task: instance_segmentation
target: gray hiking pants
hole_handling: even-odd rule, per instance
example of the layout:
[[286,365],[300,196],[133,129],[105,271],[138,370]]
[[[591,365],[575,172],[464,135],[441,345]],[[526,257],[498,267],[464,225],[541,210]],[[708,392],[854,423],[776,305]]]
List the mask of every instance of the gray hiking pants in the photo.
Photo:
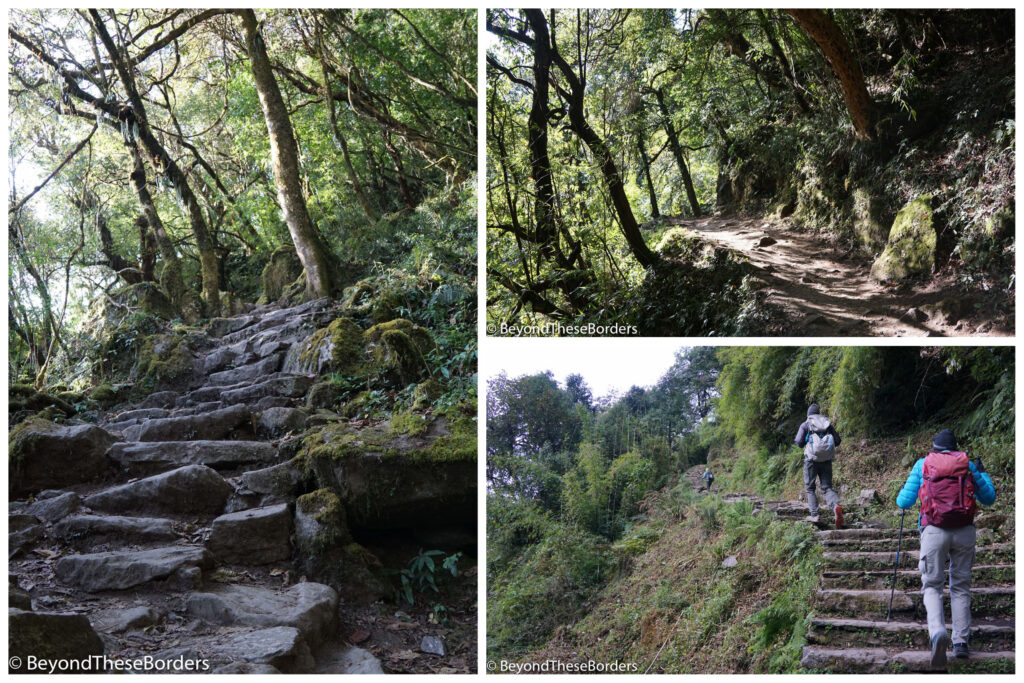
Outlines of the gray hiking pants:
[[952,643],[968,643],[971,620],[970,606],[971,600],[971,572],[975,556],[976,528],[972,525],[956,529],[945,529],[929,525],[921,530],[919,569],[922,575],[923,601],[927,614],[929,638],[946,631],[943,604],[943,592],[945,581],[945,572],[948,567],[953,632]]
[[840,503],[838,495],[832,487],[832,461],[821,462],[804,460],[804,480],[806,487],[810,516],[817,516],[819,503],[816,493],[816,479],[820,484],[826,503],[831,510]]

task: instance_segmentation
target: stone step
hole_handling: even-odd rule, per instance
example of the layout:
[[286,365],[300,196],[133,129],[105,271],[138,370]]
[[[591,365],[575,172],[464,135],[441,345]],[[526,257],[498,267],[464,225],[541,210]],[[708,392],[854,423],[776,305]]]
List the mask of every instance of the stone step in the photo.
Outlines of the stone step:
[[86,497],[83,501],[87,507],[106,512],[159,514],[188,514],[192,515],[215,514],[222,512],[226,501],[233,491],[231,485],[212,469],[202,465],[189,465],[174,470],[104,490]]
[[[926,621],[897,621],[821,618],[813,618],[807,634],[808,643],[832,648],[885,647],[905,648],[909,647],[928,648],[930,643]],[[1012,620],[988,621],[973,620],[971,627],[970,646],[973,651],[998,651],[1014,649],[1015,641],[1015,628]],[[952,633],[952,625],[947,623],[947,631]]]
[[[890,652],[882,648],[838,649],[808,646],[803,649],[801,666],[810,672],[841,673],[874,673],[923,672],[932,671],[929,650],[899,650]],[[1015,669],[1014,651],[997,652],[976,652],[967,659],[949,658],[948,663],[948,672],[953,673],[1013,673]]]
[[305,395],[314,382],[314,378],[304,375],[279,373],[278,375],[261,382],[235,389],[225,390],[221,395],[222,400],[233,403],[255,401],[267,396],[283,396],[291,398],[297,398]]
[[237,404],[225,408],[197,415],[147,420],[144,424],[125,429],[123,433],[124,441],[172,441],[217,440],[230,438],[234,433],[252,432],[252,419],[248,406]]
[[160,518],[92,515],[77,515],[66,518],[52,527],[50,532],[53,537],[78,550],[91,550],[98,546],[117,547],[140,544],[166,543],[177,539],[171,520]]
[[[827,570],[823,572],[822,586],[826,588],[876,589],[889,589],[893,575],[891,570]],[[976,587],[1013,584],[1015,577],[1015,564],[996,564],[994,565],[975,565],[972,569],[972,585]],[[921,587],[921,573],[915,569],[899,569],[896,575],[898,589],[916,589]],[[910,566],[901,560],[901,566]]]
[[918,550],[920,546],[920,540],[918,536],[909,537],[905,535],[901,540],[895,537],[890,538],[846,539],[833,539],[825,540],[821,543],[826,551],[845,552],[869,552],[896,551],[899,543],[900,551]]
[[107,455],[129,473],[135,475],[148,475],[162,472],[188,465],[203,465],[216,469],[230,469],[253,466],[265,467],[277,461],[277,448],[268,442],[251,441],[197,440],[193,441],[153,441],[116,443],[108,451]]
[[264,628],[287,626],[297,628],[312,648],[318,645],[336,629],[338,595],[334,589],[322,584],[304,581],[286,589],[273,589],[255,586],[235,585],[222,585],[208,591],[191,594],[186,601],[186,609],[189,615],[216,624],[226,626],[252,626]]
[[191,405],[178,407],[173,410],[170,417],[180,417],[197,415],[223,409],[225,407],[223,401],[215,400]]
[[318,328],[318,323],[326,316],[332,315],[327,310],[328,300],[321,300],[286,309],[282,309],[263,315],[252,317],[257,318],[250,324],[221,336],[222,344],[233,344],[244,339],[254,340],[260,333],[276,330],[281,328],[289,330],[294,329],[302,325],[311,325]]
[[[847,570],[867,570],[892,568],[896,559],[897,552],[834,552],[826,551],[823,555],[826,569]],[[978,547],[974,563],[981,564],[999,564],[1014,561],[1014,545],[1010,543],[1001,543]],[[900,554],[900,562],[907,562],[915,566],[919,558],[919,550],[910,550]]]
[[275,373],[279,370],[283,359],[283,354],[275,354],[249,364],[210,374],[208,378],[209,385],[228,386],[254,381]]
[[160,418],[169,417],[170,411],[166,408],[137,408],[122,412],[115,416],[111,423],[112,424],[124,422],[129,422],[147,419]]
[[88,554],[70,555],[59,559],[54,565],[54,573],[62,583],[91,592],[126,589],[153,581],[172,578],[179,588],[188,589],[196,587],[201,580],[201,570],[212,566],[212,557],[204,548],[193,546],[172,546],[146,550],[116,551]]
[[[817,611],[823,614],[848,616],[854,618],[879,617],[885,618],[891,595],[889,590],[843,589],[819,589],[816,593]],[[1015,610],[1015,591],[1012,587],[999,587],[973,588],[971,592],[971,607],[972,617],[1012,618]],[[904,613],[925,614],[920,591],[905,591],[897,590],[892,595],[892,610],[893,614]],[[944,594],[943,603],[948,613],[949,603],[948,589]]]
[[[854,539],[868,540],[873,539],[896,539],[900,530],[896,528],[854,527],[839,529],[832,529],[815,532],[816,537],[823,542]],[[917,538],[919,534],[918,527],[904,526],[903,533],[903,538]]]
[[212,637],[202,644],[203,650],[210,660],[217,662],[225,661],[233,668],[217,669],[213,673],[267,673],[272,671],[265,669],[237,669],[239,663],[268,666],[278,673],[295,674],[315,673],[316,663],[309,645],[299,629],[287,625],[268,628],[238,631]]
[[211,401],[221,401],[231,404],[253,403],[267,396],[294,398],[304,396],[315,379],[308,376],[280,372],[270,374],[255,382],[242,382],[238,384],[225,386],[209,385],[195,389],[182,398],[182,405],[188,405]]
[[219,562],[231,564],[261,565],[287,559],[291,554],[292,513],[286,503],[264,507],[249,509],[223,515],[213,520],[206,546]]

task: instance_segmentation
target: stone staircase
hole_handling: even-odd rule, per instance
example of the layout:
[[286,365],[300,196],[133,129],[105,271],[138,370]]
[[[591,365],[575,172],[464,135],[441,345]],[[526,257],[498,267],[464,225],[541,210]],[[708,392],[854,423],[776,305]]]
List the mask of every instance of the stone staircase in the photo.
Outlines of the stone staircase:
[[[824,548],[824,568],[815,611],[807,637],[809,644],[803,649],[802,664],[809,671],[836,673],[903,673],[931,671],[929,641],[917,567],[919,540],[915,514],[909,513],[905,524],[890,621],[886,621],[897,548],[897,529],[872,527],[855,522],[845,529],[832,529],[816,532]],[[1014,548],[1012,543],[996,543],[981,529],[972,577],[972,602],[971,657],[965,660],[954,659],[950,649],[948,671],[952,673],[1013,673],[1015,632]],[[948,589],[944,601],[948,629],[951,633]]]
[[[918,564],[919,538],[915,512],[909,510],[905,520],[890,621],[886,621],[897,551],[898,529],[871,517],[870,508],[856,503],[843,507],[846,527],[835,529],[830,511],[823,508],[817,536],[824,549],[824,564],[816,607],[800,662],[807,672],[832,673],[931,673],[930,649]],[[976,557],[972,573],[972,601],[971,656],[965,660],[954,659],[950,648],[947,670],[951,673],[1015,673],[1015,551],[1013,542],[996,542],[991,529],[979,528]],[[769,510],[782,519],[802,521],[809,513],[805,501],[765,501],[756,495],[730,492],[720,494],[723,503],[751,502],[755,511]],[[696,491],[700,488],[699,468],[694,468],[684,475]],[[948,587],[943,596],[948,630],[951,634]]]
[[39,436],[53,440],[54,448],[77,449],[76,463],[94,460],[114,474],[88,478],[69,471],[42,472],[43,481],[68,482],[9,505],[10,624],[12,641],[42,636],[38,654],[102,654],[125,661],[150,657],[155,662],[196,661],[199,673],[383,673],[380,664],[369,652],[344,643],[338,631],[338,592],[326,585],[299,580],[291,564],[294,496],[262,492],[247,486],[291,457],[280,448],[280,438],[291,430],[301,430],[313,418],[297,406],[315,378],[290,370],[289,350],[338,315],[332,304],[324,299],[289,308],[259,307],[244,315],[210,321],[206,344],[196,356],[191,381],[178,389],[153,393],[93,426],[79,425]]

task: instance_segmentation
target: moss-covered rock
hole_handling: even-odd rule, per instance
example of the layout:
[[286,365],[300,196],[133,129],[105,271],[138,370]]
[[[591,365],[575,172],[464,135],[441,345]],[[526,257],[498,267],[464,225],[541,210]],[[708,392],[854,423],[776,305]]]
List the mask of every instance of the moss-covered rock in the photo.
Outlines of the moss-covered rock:
[[50,488],[56,488],[90,482],[109,471],[111,465],[105,454],[116,439],[96,425],[63,425],[54,423],[45,411],[17,425],[9,434],[9,496],[14,497]]
[[884,206],[880,198],[861,188],[857,188],[852,192],[853,208],[853,228],[858,244],[863,248],[871,252],[876,252],[885,246],[889,233],[889,227],[885,222],[883,216]]
[[658,253],[667,258],[683,260],[690,260],[698,254],[703,243],[697,232],[685,228],[677,227],[669,230],[665,233],[655,249]]
[[169,384],[190,375],[193,370],[194,358],[185,339],[179,336],[170,334],[155,334],[144,339],[139,352],[136,367],[136,377],[142,389],[149,391],[159,386]]
[[362,377],[367,373],[366,362],[367,358],[363,330],[349,318],[341,317],[316,332],[305,341],[293,347],[284,363],[284,371],[321,375],[332,371],[349,377]]
[[871,268],[871,276],[878,281],[890,281],[903,279],[916,274],[930,274],[934,266],[937,236],[933,224],[933,214],[930,195],[922,195],[906,205],[898,213],[891,229],[886,247]]
[[429,372],[427,356],[437,347],[429,332],[408,320],[399,318],[388,322],[375,325],[366,331],[364,335],[368,349],[378,372],[389,380],[403,386],[416,382]]
[[179,313],[163,291],[153,282],[142,282],[130,286],[128,296],[134,300],[143,313],[168,320],[178,317]]
[[413,410],[425,410],[444,393],[444,387],[434,379],[429,379],[417,385],[413,395]]
[[327,381],[322,381],[314,384],[310,389],[306,396],[306,406],[312,409],[333,408],[342,398],[346,393],[344,387],[333,382]]
[[283,245],[275,250],[272,254],[262,273],[263,292],[257,303],[262,304],[272,303],[281,299],[287,289],[303,272],[302,264],[293,246],[289,245]]
[[345,508],[336,492],[328,488],[323,488],[299,497],[295,506],[295,537],[298,563],[304,573],[312,579],[335,587],[347,600],[364,601],[373,601],[382,597],[388,592],[387,583],[375,569],[381,565],[372,555],[353,540],[347,525]]
[[322,485],[336,490],[345,507],[349,523],[355,528],[381,529],[414,527],[422,524],[423,518],[439,522],[465,520],[475,507],[476,419],[466,414],[453,412],[452,416],[423,416],[413,413],[401,414],[391,421],[357,429],[346,423],[327,425],[306,437],[295,463]]
[[97,403],[101,405],[107,405],[115,403],[119,398],[118,392],[109,384],[104,383],[97,386],[90,392],[90,398]]

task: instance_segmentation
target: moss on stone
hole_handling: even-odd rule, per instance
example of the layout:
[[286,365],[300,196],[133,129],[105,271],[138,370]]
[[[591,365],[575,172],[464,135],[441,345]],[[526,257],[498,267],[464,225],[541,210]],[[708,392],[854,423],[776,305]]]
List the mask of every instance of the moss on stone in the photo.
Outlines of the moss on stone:
[[394,415],[389,422],[392,433],[397,435],[406,434],[413,436],[418,436],[424,434],[427,430],[428,425],[427,421],[423,416],[413,412],[409,411]]
[[116,401],[118,397],[117,393],[110,384],[104,383],[95,387],[90,394],[90,398],[97,403],[103,404],[112,403]]
[[140,348],[136,368],[136,376],[142,388],[148,390],[160,385],[169,383],[191,374],[193,370],[193,357],[184,339],[180,336],[168,334],[156,334],[145,338]]
[[889,233],[882,216],[883,208],[881,200],[863,188],[857,188],[852,191],[853,207],[853,227],[857,240],[861,247],[869,251],[875,252],[885,246]]
[[425,410],[444,393],[444,388],[440,383],[433,379],[429,379],[417,385],[413,395],[413,410]]
[[302,264],[293,246],[285,245],[276,249],[271,255],[262,273],[262,280],[263,292],[258,303],[265,304],[277,301],[285,294],[285,290],[303,273]]
[[302,495],[296,501],[296,507],[304,514],[312,516],[318,522],[324,523],[332,521],[338,515],[343,515],[343,508],[340,500],[336,493],[329,489],[323,488],[310,493]]
[[697,233],[689,229],[677,227],[669,230],[665,233],[655,249],[659,253],[664,257],[689,261],[696,257],[700,252],[703,242]]
[[350,377],[362,377],[367,373],[366,362],[367,358],[362,329],[350,318],[342,317],[334,320],[326,327],[315,332],[304,345],[298,357],[298,371],[302,373],[319,374],[334,372]]
[[934,266],[937,236],[933,224],[933,215],[930,195],[922,195],[906,205],[898,213],[891,229],[885,249],[872,266],[871,275],[874,279],[881,281],[890,281],[903,279],[915,274],[930,274]]
[[408,320],[399,318],[385,323],[380,323],[367,330],[364,334],[368,349],[376,366],[382,375],[403,386],[413,383],[428,371],[427,355],[437,347],[429,332]]

